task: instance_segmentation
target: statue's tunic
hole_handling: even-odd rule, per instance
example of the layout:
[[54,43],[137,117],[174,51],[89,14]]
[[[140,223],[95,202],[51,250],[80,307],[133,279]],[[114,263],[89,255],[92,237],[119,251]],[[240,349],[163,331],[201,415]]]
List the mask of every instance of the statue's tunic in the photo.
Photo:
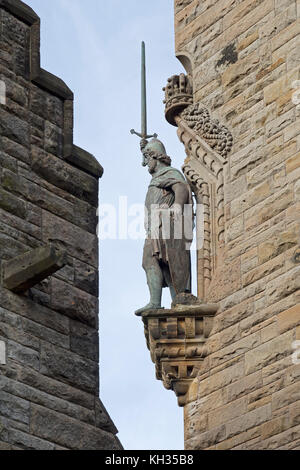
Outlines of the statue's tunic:
[[[166,240],[162,229],[164,220],[169,220],[163,218],[161,209],[168,209],[175,203],[175,195],[172,190],[172,186],[177,183],[182,183],[186,184],[189,191],[189,199],[187,202],[192,208],[192,194],[190,188],[181,172],[175,168],[169,167],[164,167],[153,176],[148,189],[145,202],[146,212],[145,225],[147,236],[146,244],[151,243],[152,251],[152,255],[157,257],[159,261],[168,265],[175,290],[179,293],[190,289],[190,253],[187,247],[191,240],[186,238],[184,229],[182,229],[182,237],[178,240],[174,240],[174,223],[171,218],[170,227],[170,236]],[[189,280],[185,281],[178,280],[180,272],[189,273],[184,276],[180,276]],[[189,212],[192,218],[192,210]],[[176,242],[176,248],[173,246]]]

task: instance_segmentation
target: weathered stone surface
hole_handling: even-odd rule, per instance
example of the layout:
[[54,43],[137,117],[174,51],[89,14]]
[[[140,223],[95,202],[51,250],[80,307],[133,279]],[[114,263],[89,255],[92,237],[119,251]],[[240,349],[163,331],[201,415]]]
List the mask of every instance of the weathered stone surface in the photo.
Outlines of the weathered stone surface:
[[29,424],[30,402],[19,398],[0,390],[0,411],[1,415],[20,422],[25,424]]
[[116,450],[120,449],[120,445],[118,439],[110,433],[87,425],[65,416],[42,407],[34,405],[32,409],[31,425],[33,434],[41,438],[55,443],[71,449],[90,450]]
[[98,302],[97,298],[60,280],[53,278],[52,281],[52,285],[51,308],[71,318],[77,319],[94,327],[97,325],[98,309]]
[[0,111],[0,127],[1,135],[16,142],[17,143],[24,146],[29,146],[29,124],[25,121],[18,118],[5,111],[1,106]]
[[6,191],[1,188],[0,189],[0,208],[17,216],[17,217],[24,218],[26,219],[27,211],[26,205],[25,202]]
[[21,403],[34,403],[64,414],[71,417],[78,419],[83,422],[93,425],[95,424],[95,415],[94,411],[83,408],[83,407],[72,404],[62,399],[36,389],[5,377],[1,377],[0,382],[0,389],[7,394],[7,396],[11,397],[11,401],[21,399]]
[[68,318],[45,307],[36,304],[28,298],[19,296],[16,295],[7,290],[2,290],[0,298],[0,306],[31,320],[39,324],[64,334],[69,334],[69,320]]
[[291,347],[293,340],[293,335],[291,332],[287,332],[287,333],[279,337],[274,339],[270,345],[270,342],[265,343],[258,347],[250,351],[245,354],[245,373],[247,374],[252,373],[263,367],[268,365],[273,362],[277,361],[282,358],[292,353]]
[[98,274],[97,270],[91,266],[78,260],[74,260],[75,275],[75,279],[74,283],[76,287],[89,293],[92,295],[98,296],[98,282],[99,284]]
[[71,320],[70,323],[70,350],[84,357],[97,361],[99,354],[99,344],[97,330],[81,323],[77,321]]
[[78,227],[43,210],[43,238],[46,243],[51,242],[59,248],[66,248],[70,255],[86,263],[90,264],[94,267],[98,267],[98,240],[96,236],[86,232]]
[[[84,359],[80,356],[76,354],[50,344],[42,342],[41,346],[40,367],[40,372],[45,375],[71,385],[87,392],[96,394],[98,390],[98,362],[95,362],[88,359]],[[77,367],[73,367],[75,363]]]
[[80,170],[76,169],[70,165],[50,154],[43,151],[37,147],[33,147],[32,152],[32,168],[37,174],[56,186],[93,205],[97,207],[98,199],[98,183],[97,179],[90,176]]

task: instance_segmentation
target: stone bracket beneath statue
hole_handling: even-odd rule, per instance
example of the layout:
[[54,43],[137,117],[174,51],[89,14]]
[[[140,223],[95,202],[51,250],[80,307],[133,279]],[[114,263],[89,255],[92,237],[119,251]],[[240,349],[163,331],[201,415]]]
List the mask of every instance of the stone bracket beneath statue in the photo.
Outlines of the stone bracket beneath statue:
[[3,287],[16,293],[20,294],[31,288],[59,270],[66,265],[66,252],[55,248],[52,244],[48,246],[39,248],[27,252],[15,258],[2,262],[2,283]]
[[148,310],[141,314],[144,324],[147,346],[150,351],[151,358],[156,367],[156,378],[162,381],[165,388],[174,391],[178,399],[179,406],[184,406],[189,388],[201,368],[202,362],[207,355],[206,344],[207,339],[212,329],[214,316],[218,309],[218,305],[214,304],[199,304],[195,305],[178,305],[171,309]]

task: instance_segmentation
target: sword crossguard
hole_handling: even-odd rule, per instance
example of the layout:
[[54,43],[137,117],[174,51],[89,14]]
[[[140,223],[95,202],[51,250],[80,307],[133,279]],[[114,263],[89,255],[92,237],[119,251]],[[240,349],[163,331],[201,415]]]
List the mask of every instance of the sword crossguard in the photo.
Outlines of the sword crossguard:
[[142,134],[137,132],[133,129],[131,129],[130,133],[136,135],[142,139],[155,138],[159,137],[157,136],[159,135],[155,133],[152,135],[142,135]]

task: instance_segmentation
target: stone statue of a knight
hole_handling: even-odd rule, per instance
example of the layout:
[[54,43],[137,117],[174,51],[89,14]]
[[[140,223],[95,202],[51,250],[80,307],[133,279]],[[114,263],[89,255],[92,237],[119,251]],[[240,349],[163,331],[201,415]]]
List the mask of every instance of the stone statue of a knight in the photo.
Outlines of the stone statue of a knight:
[[146,306],[138,310],[136,315],[148,310],[161,308],[162,289],[168,286],[173,301],[178,293],[191,293],[191,270],[190,245],[192,240],[193,222],[192,192],[182,173],[171,166],[171,159],[166,153],[165,147],[157,138],[148,141],[142,138],[141,147],[143,155],[143,165],[148,166],[148,170],[152,177],[149,185],[145,203],[145,216],[146,237],[143,255],[143,267],[146,273],[147,281],[150,293],[150,301]]
[[145,202],[146,216],[145,224],[146,228],[146,237],[143,255],[143,267],[146,273],[150,294],[150,300],[147,305],[135,312],[139,315],[146,310],[161,309],[162,288],[169,287],[173,302],[178,294],[191,293],[191,272],[190,245],[192,241],[193,221],[192,195],[191,190],[182,173],[178,170],[171,167],[171,158],[166,154],[166,150],[162,142],[157,139],[157,135],[148,135],[147,130],[146,74],[145,53],[145,45],[142,41],[141,82],[141,132],[136,132],[133,128],[130,133],[135,134],[141,138],[141,149],[143,156],[143,166],[148,166],[148,170],[152,177],[149,186]]

